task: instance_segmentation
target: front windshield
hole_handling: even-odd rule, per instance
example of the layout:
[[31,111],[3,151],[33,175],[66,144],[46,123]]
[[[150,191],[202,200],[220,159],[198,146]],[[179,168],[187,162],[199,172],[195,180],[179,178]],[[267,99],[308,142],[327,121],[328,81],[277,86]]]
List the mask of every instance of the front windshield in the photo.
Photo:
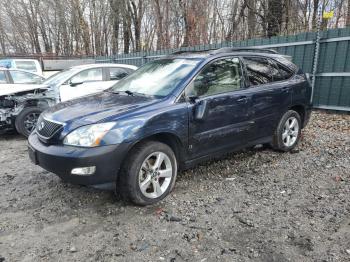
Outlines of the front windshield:
[[127,91],[129,92],[142,94],[152,96],[159,96],[164,97],[171,93],[176,87],[195,67],[200,61],[199,59],[182,59],[178,58],[174,59],[166,59],[156,60],[145,65],[128,77],[122,80],[113,86],[109,91],[116,92]]
[[43,82],[44,85],[53,86],[55,86],[65,81],[76,72],[77,72],[77,70],[71,69],[66,69],[51,76]]

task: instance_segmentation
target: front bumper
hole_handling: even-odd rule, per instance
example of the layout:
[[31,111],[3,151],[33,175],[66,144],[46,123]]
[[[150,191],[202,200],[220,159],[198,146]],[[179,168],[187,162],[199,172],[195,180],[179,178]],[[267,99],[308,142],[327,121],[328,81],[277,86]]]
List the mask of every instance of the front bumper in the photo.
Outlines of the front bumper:
[[[123,160],[127,153],[128,148],[128,144],[121,144],[104,146],[92,148],[84,148],[60,145],[46,145],[40,141],[37,134],[34,132],[28,137],[28,151],[30,157],[33,162],[48,171],[54,173],[64,180],[73,184],[88,185],[98,185],[107,184],[112,182],[115,183],[117,175]],[[95,166],[96,170],[94,174],[90,175],[72,175],[71,172],[74,168],[88,167]]]

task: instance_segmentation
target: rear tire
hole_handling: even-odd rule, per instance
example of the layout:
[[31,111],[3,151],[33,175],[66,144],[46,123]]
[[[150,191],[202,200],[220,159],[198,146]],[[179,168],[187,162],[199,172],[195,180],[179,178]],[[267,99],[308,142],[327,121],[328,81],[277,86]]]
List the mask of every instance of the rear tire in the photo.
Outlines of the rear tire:
[[28,137],[35,128],[38,119],[42,111],[40,108],[36,107],[25,107],[16,118],[15,123],[16,130],[21,134],[26,137]]
[[116,184],[117,194],[124,200],[142,206],[155,204],[165,198],[172,190],[175,184],[177,173],[177,162],[176,157],[172,149],[168,145],[154,141],[148,141],[135,146],[130,153],[125,162],[118,177],[117,186]]
[[272,148],[276,150],[286,152],[290,151],[295,148],[299,141],[301,136],[301,120],[300,116],[297,112],[293,110],[288,110],[282,117],[274,133],[273,137],[273,141],[271,144]]

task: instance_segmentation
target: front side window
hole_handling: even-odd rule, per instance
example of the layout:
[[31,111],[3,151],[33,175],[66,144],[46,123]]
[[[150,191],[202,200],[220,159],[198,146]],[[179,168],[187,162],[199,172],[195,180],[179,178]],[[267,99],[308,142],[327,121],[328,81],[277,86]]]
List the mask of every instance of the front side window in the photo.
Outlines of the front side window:
[[130,92],[153,96],[165,97],[174,91],[180,82],[186,78],[201,60],[199,59],[166,58],[164,59],[156,60],[148,63],[132,74],[115,84],[109,91],[114,92],[130,91]]
[[246,69],[247,75],[247,79],[252,86],[266,84],[272,82],[273,82],[273,76],[279,74],[279,71],[271,65],[267,59],[258,57],[246,57],[244,58],[244,62]]
[[70,81],[72,83],[79,83],[97,81],[102,81],[103,79],[102,68],[94,68],[92,69],[88,69],[81,72],[72,77]]
[[18,71],[10,71],[10,74],[15,84],[38,84],[42,82],[43,80],[43,78],[37,75],[26,72]]
[[188,87],[186,91],[186,96],[207,96],[239,90],[241,88],[242,80],[242,74],[241,69],[240,62],[238,58],[227,58],[218,60],[208,65],[198,74],[194,80]]

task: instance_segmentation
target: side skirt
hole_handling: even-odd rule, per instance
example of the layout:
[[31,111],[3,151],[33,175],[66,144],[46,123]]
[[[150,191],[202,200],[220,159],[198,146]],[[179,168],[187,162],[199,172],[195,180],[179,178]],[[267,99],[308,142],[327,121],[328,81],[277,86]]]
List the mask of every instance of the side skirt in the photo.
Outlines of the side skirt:
[[266,138],[261,138],[257,140],[253,141],[250,142],[244,145],[222,151],[217,152],[213,154],[208,155],[186,161],[181,165],[180,170],[184,170],[195,167],[197,165],[204,162],[212,160],[217,160],[221,159],[226,155],[230,153],[236,152],[241,150],[247,148],[260,144],[264,144],[271,143],[272,141],[272,137],[264,137]]

